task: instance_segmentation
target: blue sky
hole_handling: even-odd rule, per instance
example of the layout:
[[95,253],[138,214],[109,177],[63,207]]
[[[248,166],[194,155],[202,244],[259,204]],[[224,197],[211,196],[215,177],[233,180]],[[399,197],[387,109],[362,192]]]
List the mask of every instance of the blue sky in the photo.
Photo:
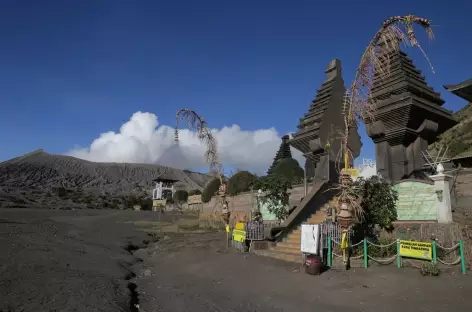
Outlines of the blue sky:
[[[104,131],[116,131],[136,111],[151,112],[158,116],[160,124],[174,125],[176,110],[183,107],[195,108],[215,128],[237,124],[244,130],[276,128],[280,135],[296,130],[298,120],[305,112],[324,78],[323,71],[331,59],[338,58],[342,60],[344,81],[350,82],[364,48],[383,20],[390,16],[412,13],[433,20],[436,40],[430,43],[421,35],[421,41],[436,70],[435,75],[417,50],[407,51],[426,76],[428,83],[441,93],[448,109],[457,110],[467,103],[442,88],[442,84],[454,84],[472,77],[472,43],[470,39],[472,2],[468,1],[324,1],[223,1],[106,1],[79,0],[75,1],[25,1],[3,0],[0,4],[0,106],[0,161],[40,148],[52,153],[65,153],[76,145],[86,147]],[[373,158],[373,144],[363,133],[363,157]]]

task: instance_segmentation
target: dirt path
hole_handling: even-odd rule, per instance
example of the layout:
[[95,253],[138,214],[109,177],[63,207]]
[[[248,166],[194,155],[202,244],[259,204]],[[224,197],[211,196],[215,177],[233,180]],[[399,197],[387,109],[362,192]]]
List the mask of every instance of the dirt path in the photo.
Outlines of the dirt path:
[[[85,311],[125,311],[166,312],[183,311],[187,312],[230,311],[354,311],[467,311],[472,303],[472,274],[466,276],[445,274],[438,278],[422,277],[418,271],[392,268],[351,269],[348,273],[331,271],[319,276],[309,276],[300,271],[300,266],[226,249],[224,245],[225,233],[181,234],[170,234],[142,249],[136,250],[137,246],[145,247],[144,240],[150,240],[150,236],[136,228],[137,224],[145,224],[156,220],[156,214],[151,212],[113,211],[94,211],[10,210],[0,209],[0,312]],[[167,215],[162,218],[171,221],[175,216]],[[128,222],[140,220],[135,225]],[[126,249],[135,250],[131,255]]]
[[140,272],[137,279],[141,303],[141,311],[149,312],[160,311],[308,311],[430,311],[464,311],[470,308],[472,301],[472,280],[470,276],[452,275],[444,275],[440,277],[422,277],[417,270],[409,269],[397,269],[393,267],[372,268],[367,271],[362,269],[351,270],[347,273],[342,271],[329,271],[320,276],[309,276],[300,271],[300,266],[253,255],[239,253],[223,248],[224,234],[220,233],[172,236],[169,240],[160,242],[136,253],[143,261],[136,270]]
[[132,225],[123,222],[135,219],[155,218],[155,214],[141,212],[137,214],[131,211],[67,211],[12,209],[0,209],[0,312],[12,311],[16,312],[25,311],[37,312],[46,311],[130,311],[131,293],[127,287],[134,275],[129,268],[139,260],[123,249],[128,243],[142,245],[143,240],[149,238],[145,233],[136,231]]

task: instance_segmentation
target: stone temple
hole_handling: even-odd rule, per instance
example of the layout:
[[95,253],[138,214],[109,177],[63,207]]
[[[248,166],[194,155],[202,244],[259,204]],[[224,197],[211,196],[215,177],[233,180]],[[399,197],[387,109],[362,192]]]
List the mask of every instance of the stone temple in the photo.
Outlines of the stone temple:
[[281,159],[292,158],[292,156],[289,143],[288,144],[289,139],[289,135],[285,135],[282,137],[282,141],[278,151],[277,152],[275,157],[271,166],[268,170],[268,175],[272,174],[273,171]]
[[387,75],[381,79],[379,75],[375,73],[371,95],[376,107],[372,120],[366,120],[366,131],[375,144],[377,173],[393,183],[406,178],[428,179],[423,170],[427,162],[422,153],[428,149],[428,145],[437,140],[437,136],[457,124],[450,111],[441,106],[446,102],[440,98],[440,94],[428,86],[420,71],[416,69],[411,59],[402,51],[390,49],[384,45],[382,62],[390,62],[390,69]]
[[[325,71],[326,75],[326,79],[318,90],[315,98],[312,102],[307,113],[301,118],[298,127],[299,131],[293,134],[293,138],[288,142],[292,146],[303,153],[308,162],[312,162],[307,167],[314,165],[315,169],[314,180],[315,183],[326,182],[338,182],[340,167],[344,163],[340,153],[341,149],[340,131],[344,130],[343,106],[343,102],[346,90],[342,76],[340,59],[331,61]],[[356,128],[351,133],[349,139],[348,144],[354,158],[358,157],[360,153],[361,144],[359,135]],[[329,142],[330,148],[326,147]]]
[[448,90],[458,96],[466,100],[470,103],[472,103],[472,79],[470,79],[455,85],[444,85],[444,88]]

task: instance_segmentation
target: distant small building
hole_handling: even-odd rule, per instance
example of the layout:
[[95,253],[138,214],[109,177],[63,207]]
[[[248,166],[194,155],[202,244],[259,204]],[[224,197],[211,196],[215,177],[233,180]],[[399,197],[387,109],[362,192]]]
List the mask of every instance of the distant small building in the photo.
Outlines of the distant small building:
[[153,190],[153,200],[166,200],[170,194],[172,197],[175,191],[175,183],[179,181],[179,180],[173,178],[170,174],[166,173],[164,173],[164,174],[153,180],[154,183],[155,181],[155,187]]

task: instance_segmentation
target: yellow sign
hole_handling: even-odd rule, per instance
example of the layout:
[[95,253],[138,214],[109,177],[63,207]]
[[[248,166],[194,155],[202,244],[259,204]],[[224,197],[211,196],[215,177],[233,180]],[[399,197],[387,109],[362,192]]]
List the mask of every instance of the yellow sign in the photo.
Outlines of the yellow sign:
[[426,260],[432,260],[432,242],[424,242],[412,241],[400,240],[400,256],[405,257],[421,259]]
[[246,232],[241,230],[233,230],[233,240],[239,242],[244,242],[246,239]]
[[189,196],[187,200],[187,204],[191,205],[194,204],[201,204],[202,202],[202,200],[201,195],[191,195],[193,196]]
[[153,207],[165,206],[166,204],[166,200],[153,200]]
[[226,232],[229,233],[230,231],[230,226],[228,225],[226,225]]
[[243,232],[245,228],[245,224],[242,222],[238,222],[237,224],[236,222],[235,229],[238,230],[243,230]]

